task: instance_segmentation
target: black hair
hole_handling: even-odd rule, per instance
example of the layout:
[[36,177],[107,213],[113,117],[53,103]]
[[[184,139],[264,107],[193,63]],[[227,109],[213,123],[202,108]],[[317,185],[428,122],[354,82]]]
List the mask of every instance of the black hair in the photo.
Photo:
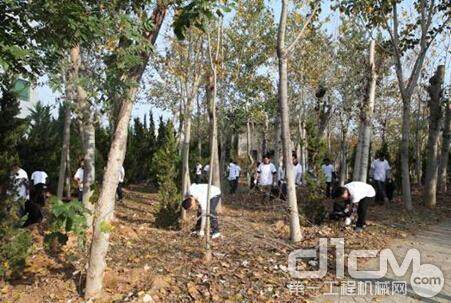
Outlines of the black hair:
[[181,202],[183,203],[181,204],[184,209],[187,210],[191,208],[192,204],[192,199],[188,198],[187,198]]
[[334,198],[334,199],[342,197],[343,195],[347,190],[347,188],[342,186],[341,186],[339,187],[338,187],[333,191],[332,198]]

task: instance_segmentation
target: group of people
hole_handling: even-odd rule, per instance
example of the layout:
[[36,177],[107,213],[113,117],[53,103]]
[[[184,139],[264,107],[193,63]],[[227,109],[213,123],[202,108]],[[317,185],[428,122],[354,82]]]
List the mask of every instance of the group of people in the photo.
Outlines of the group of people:
[[[49,190],[49,175],[42,169],[34,171],[28,179],[28,174],[24,169],[20,167],[18,163],[14,163],[11,167],[11,180],[12,188],[8,191],[8,195],[12,197],[16,201],[22,201],[24,202],[19,211],[19,216],[22,217],[27,216],[24,225],[25,226],[32,225],[30,224],[41,222],[43,217],[41,208],[45,205]],[[73,178],[77,185],[77,198],[80,203],[83,199],[84,162],[85,161],[81,160]],[[117,189],[117,197],[120,202],[123,198],[123,193],[122,188],[125,176],[125,171],[122,166],[118,172],[119,176],[119,183]]]
[[11,170],[11,180],[12,188],[8,190],[8,194],[17,202],[21,201],[24,202],[19,211],[19,217],[27,216],[23,226],[27,226],[42,220],[42,216],[41,207],[45,205],[47,193],[47,189],[49,181],[47,173],[41,169],[34,171],[31,175],[29,179],[26,171],[20,167],[18,163],[13,163]]
[[[344,220],[345,225],[350,225],[355,221],[355,232],[362,232],[366,226],[366,220],[368,207],[374,199],[381,204],[392,199],[392,189],[387,186],[390,182],[390,166],[383,153],[378,153],[376,159],[372,162],[370,170],[370,177],[375,187],[364,182],[354,181],[341,186],[336,186],[336,178],[334,166],[329,159],[325,159],[321,168],[325,183],[325,195],[329,198],[333,198],[333,210],[330,215],[330,219]],[[276,186],[282,193],[282,197],[286,193],[287,175],[283,165],[278,168],[272,163],[270,155],[265,155],[261,163],[257,164],[256,173],[252,177],[251,186],[259,188],[266,192],[271,192]],[[187,210],[196,209],[197,213],[196,234],[203,237],[207,207],[208,184],[201,184],[202,167],[199,163],[196,167],[196,181],[188,190],[182,203],[182,207]],[[211,184],[210,189],[210,213],[212,239],[220,236],[216,209],[221,198],[221,189]],[[228,166],[227,170],[231,193],[236,193],[241,170],[236,161],[232,161]],[[298,186],[303,185],[304,171],[295,154],[292,155],[294,185]]]

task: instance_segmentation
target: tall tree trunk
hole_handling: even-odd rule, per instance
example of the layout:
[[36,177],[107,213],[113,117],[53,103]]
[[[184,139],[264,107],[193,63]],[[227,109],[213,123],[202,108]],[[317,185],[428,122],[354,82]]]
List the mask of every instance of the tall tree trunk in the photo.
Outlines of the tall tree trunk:
[[198,152],[199,162],[202,156],[202,140],[201,125],[201,121],[202,115],[200,103],[200,94],[197,94],[196,100],[197,102],[197,136],[198,134],[197,143]]
[[[212,99],[216,97],[216,80],[214,75],[208,75],[207,91],[206,89],[207,95],[207,101],[209,105],[208,108],[210,120],[210,124],[214,113],[216,116],[216,105],[214,108],[210,105],[214,102],[215,105],[217,101]],[[212,171],[212,184],[217,187],[221,188],[220,171],[220,165],[218,149],[218,144],[216,143],[213,147],[215,152],[210,156],[213,157],[213,166],[209,166]],[[217,138],[215,138],[215,142],[218,142]],[[215,123],[215,127],[217,128],[217,123]],[[217,137],[217,129],[215,132]]]
[[409,148],[410,126],[410,97],[408,98],[403,98],[402,130],[401,151],[401,164],[402,186],[403,198],[406,209],[409,211],[413,210],[411,194],[409,162]]
[[360,181],[361,163],[362,152],[363,134],[363,130],[362,123],[360,123],[359,128],[358,134],[358,138],[355,155],[354,157],[353,176],[353,181]]
[[442,139],[442,146],[440,159],[439,163],[438,178],[438,188],[440,192],[447,192],[447,170],[449,158],[451,143],[450,136],[451,138],[451,103],[448,96],[446,100],[445,109],[445,116],[443,132]]
[[416,160],[415,165],[415,169],[416,181],[417,185],[421,185],[422,171],[421,149],[422,149],[421,139],[420,132],[421,107],[421,99],[419,96],[418,101],[418,105],[416,117],[416,121],[415,142],[415,156]]
[[308,147],[307,134],[305,126],[305,122],[302,118],[301,125],[301,140],[300,142],[301,146],[301,150],[300,157],[301,157],[300,161],[302,168],[303,174],[305,175],[307,171],[308,167]]
[[[57,196],[60,201],[63,197],[65,178],[66,175],[69,175],[68,168],[68,162],[70,150],[70,133],[71,117],[70,98],[68,93],[69,89],[66,88],[66,97],[68,99],[65,103],[64,119],[63,138],[63,146],[62,146],[60,162],[58,183],[57,192]],[[67,195],[68,197],[70,194],[70,190]],[[70,84],[66,83],[66,87],[69,85]]]
[[[94,113],[87,99],[87,95],[85,90],[80,83],[76,84],[76,104],[79,112],[82,138],[83,145],[84,161],[85,166],[83,178],[83,202],[84,206],[88,211],[87,216],[87,222],[89,229],[92,225],[92,215],[94,211],[94,206],[90,199],[93,192],[92,186],[94,181],[95,165],[95,138],[94,117]],[[80,46],[78,45],[71,50],[71,61],[74,71],[74,76],[77,82],[79,81],[82,65],[80,53]]]
[[442,95],[442,85],[444,80],[445,70],[445,65],[439,65],[433,77],[429,80],[430,86],[428,87],[428,91],[430,98],[428,104],[430,113],[429,116],[429,129],[427,151],[427,162],[425,176],[424,199],[426,206],[433,209],[436,205],[437,180],[438,168],[438,147],[441,129],[442,113],[441,101]]
[[262,153],[263,155],[267,154],[268,144],[268,138],[267,138],[269,127],[269,122],[268,115],[265,111],[264,114],[264,128],[262,142]]
[[[274,145],[275,143],[274,150],[274,155],[273,164],[277,167],[275,168],[279,168],[280,161],[281,157],[281,149],[282,141],[281,143],[282,133],[282,126],[280,116],[276,116],[275,130],[275,134]],[[279,103],[280,105],[280,100]]]
[[[106,266],[106,255],[108,250],[111,227],[110,223],[114,213],[116,188],[119,182],[119,176],[118,172],[122,165],[125,156],[129,122],[138,87],[132,85],[126,92],[122,99],[119,113],[112,141],[109,152],[107,165],[95,213],[93,225],[93,236],[90,249],[88,268],[86,278],[86,286],[85,297],[87,300],[96,298],[100,296],[103,288],[103,277]],[[152,19],[153,27],[151,32],[144,33],[146,38],[154,45],[167,11],[167,6],[163,4],[158,4],[152,13]],[[150,53],[142,53],[143,60],[141,64],[130,71],[127,79],[139,84],[150,57]]]
[[342,186],[346,183],[347,179],[347,143],[346,145],[347,137],[347,127],[343,127],[345,125],[342,125],[342,129],[341,143],[340,147],[341,147],[340,168],[340,186]]
[[288,63],[287,53],[285,47],[285,35],[287,19],[288,0],[282,0],[282,5],[280,21],[278,30],[277,45],[277,52],[279,67],[278,99],[279,103],[279,115],[281,119],[282,148],[283,150],[283,161],[286,173],[287,185],[287,198],[290,211],[290,237],[292,242],[298,242],[302,240],[297,201],[294,179],[294,174],[292,162],[292,155],[289,122],[288,93],[288,79],[287,75]]
[[[190,184],[189,156],[190,147],[191,131],[191,118],[192,106],[194,101],[194,97],[188,97],[186,101],[184,117],[183,132],[182,159],[182,193],[183,195],[187,194]],[[181,217],[182,221],[186,219],[186,212],[182,207]]]
[[362,118],[361,122],[360,127],[362,127],[361,140],[361,146],[360,159],[356,158],[360,163],[358,166],[359,168],[357,180],[362,182],[366,182],[367,178],[368,167],[370,146],[371,136],[371,122],[373,115],[374,109],[377,75],[378,77],[375,62],[375,41],[373,40],[370,44],[370,54],[369,58],[370,68],[370,77],[367,90],[367,96],[365,97],[364,104],[362,108]]

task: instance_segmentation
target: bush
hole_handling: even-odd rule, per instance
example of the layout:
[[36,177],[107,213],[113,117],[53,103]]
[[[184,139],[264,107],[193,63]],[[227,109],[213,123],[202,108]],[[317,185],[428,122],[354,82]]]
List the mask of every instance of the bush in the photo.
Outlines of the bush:
[[84,246],[85,242],[85,231],[87,227],[86,215],[88,211],[79,201],[75,200],[68,203],[64,203],[56,197],[52,197],[50,200],[51,210],[50,208],[49,229],[49,233],[46,234],[44,238],[46,249],[53,253],[57,253],[60,248],[67,243],[69,232],[76,235],[80,246]]
[[321,177],[317,180],[310,178],[307,175],[305,179],[306,183],[306,186],[308,190],[302,193],[301,198],[303,203],[301,208],[302,214],[301,220],[303,225],[311,224],[318,225],[322,224],[328,216],[328,212],[323,202],[324,198],[324,191],[320,184],[324,184],[323,179]]
[[0,279],[8,280],[16,278],[20,276],[25,268],[26,260],[31,251],[32,239],[28,230],[17,228],[10,226],[1,226],[0,229]]

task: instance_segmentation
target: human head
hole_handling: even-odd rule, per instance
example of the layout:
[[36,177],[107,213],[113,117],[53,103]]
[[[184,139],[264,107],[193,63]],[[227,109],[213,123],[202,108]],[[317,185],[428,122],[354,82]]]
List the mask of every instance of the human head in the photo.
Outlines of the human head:
[[83,168],[84,168],[84,159],[80,159],[79,164],[80,167]]
[[327,164],[330,164],[330,159],[329,158],[325,158],[324,162]]
[[18,162],[14,162],[11,166],[11,170],[15,173],[19,170],[19,164]]
[[381,152],[380,151],[378,159],[379,158],[382,162],[385,158],[385,156],[383,152]]
[[269,155],[265,155],[263,158],[263,163],[265,164],[269,164],[270,163],[270,159]]
[[292,156],[292,161],[293,165],[297,165],[298,163],[297,157],[294,153]]
[[333,193],[332,196],[335,200],[347,200],[350,198],[348,189],[345,187],[341,186],[337,188],[336,188]]
[[182,202],[182,207],[186,210],[193,210],[197,209],[197,204],[195,198],[191,196],[187,196]]

